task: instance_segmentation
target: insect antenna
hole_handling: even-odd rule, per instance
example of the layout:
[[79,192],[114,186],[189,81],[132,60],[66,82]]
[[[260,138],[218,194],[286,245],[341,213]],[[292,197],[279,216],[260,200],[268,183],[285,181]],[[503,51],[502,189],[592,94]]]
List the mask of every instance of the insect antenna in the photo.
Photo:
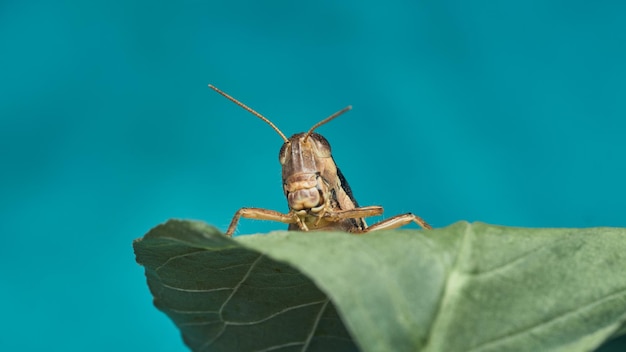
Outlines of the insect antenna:
[[209,83],[209,87],[214,90],[221,95],[230,100],[236,104],[259,118],[264,121],[268,124],[281,136],[285,143],[289,142],[288,138],[268,119],[259,113],[255,111],[231,96],[214,86]]
[[352,109],[352,106],[348,106],[335,113],[323,120],[317,123],[309,130],[305,136],[304,141],[305,142],[307,141],[308,137],[312,134],[315,129],[327,123],[335,118]]

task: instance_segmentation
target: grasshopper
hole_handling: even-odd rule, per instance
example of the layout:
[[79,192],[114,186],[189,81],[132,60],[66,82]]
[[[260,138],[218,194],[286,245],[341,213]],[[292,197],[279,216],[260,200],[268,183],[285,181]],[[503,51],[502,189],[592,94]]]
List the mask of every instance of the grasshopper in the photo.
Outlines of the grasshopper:
[[319,230],[340,230],[358,234],[384,229],[393,229],[414,222],[426,229],[433,228],[420,217],[411,213],[400,214],[368,226],[363,218],[382,215],[384,209],[380,206],[370,206],[360,207],[354,197],[346,179],[336,165],[332,156],[329,142],[314,130],[350,110],[350,105],[314,125],[305,133],[298,133],[288,138],[268,119],[239,101],[212,85],[208,86],[215,91],[270,125],[281,137],[284,141],[279,153],[279,160],[282,167],[283,190],[288,202],[289,212],[283,213],[268,209],[243,207],[236,212],[226,232],[226,236],[232,236],[240,219],[244,218],[275,221],[289,224],[288,230],[302,231]]

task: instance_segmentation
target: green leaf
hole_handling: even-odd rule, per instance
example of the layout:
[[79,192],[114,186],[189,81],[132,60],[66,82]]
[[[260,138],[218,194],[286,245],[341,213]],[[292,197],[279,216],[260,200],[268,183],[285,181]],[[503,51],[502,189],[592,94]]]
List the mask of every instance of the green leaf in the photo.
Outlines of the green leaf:
[[212,227],[199,222],[172,220],[155,228],[134,243],[137,261],[144,266],[155,305],[169,316],[179,328],[187,345],[194,351],[479,351],[593,351],[610,337],[626,332],[626,229],[604,228],[576,229],[523,229],[461,222],[445,228],[428,231],[403,230],[375,232],[359,236],[336,232],[284,232],[228,238]]

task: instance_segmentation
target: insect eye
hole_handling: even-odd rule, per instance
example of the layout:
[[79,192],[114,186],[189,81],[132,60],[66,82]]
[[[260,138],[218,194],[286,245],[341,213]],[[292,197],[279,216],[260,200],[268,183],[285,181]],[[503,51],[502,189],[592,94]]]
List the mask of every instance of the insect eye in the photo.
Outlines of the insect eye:
[[331,157],[331,148],[329,142],[322,136],[316,133],[312,133],[311,136],[310,140],[312,140],[315,145],[316,153],[319,157]]
[[284,164],[286,160],[287,150],[290,143],[289,144],[288,142],[283,144],[279,152],[279,161],[281,164],[282,165]]
[[316,141],[317,152],[320,157],[331,157],[331,151],[330,146],[328,143],[324,143],[321,141]]

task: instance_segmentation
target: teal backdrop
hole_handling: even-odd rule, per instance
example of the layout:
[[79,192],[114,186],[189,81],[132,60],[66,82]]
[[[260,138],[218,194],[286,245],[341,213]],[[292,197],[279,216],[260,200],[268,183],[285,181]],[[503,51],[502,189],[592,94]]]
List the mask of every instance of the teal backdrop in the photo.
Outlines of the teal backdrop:
[[[335,158],[361,205],[384,205],[386,217],[411,210],[439,228],[461,220],[530,227],[626,226],[626,3],[622,1],[341,1],[298,2],[294,1],[4,1],[0,2],[0,299],[2,314],[0,351],[186,351],[178,332],[168,318],[153,307],[142,269],[135,263],[131,243],[154,226],[170,218],[200,219],[225,230],[237,208],[248,205],[286,211],[277,156],[282,140],[270,127],[208,88],[212,83],[271,119],[288,135],[306,130],[316,122],[351,103],[355,109],[317,130],[331,142]],[[286,228],[278,223],[243,220],[238,235]]]

